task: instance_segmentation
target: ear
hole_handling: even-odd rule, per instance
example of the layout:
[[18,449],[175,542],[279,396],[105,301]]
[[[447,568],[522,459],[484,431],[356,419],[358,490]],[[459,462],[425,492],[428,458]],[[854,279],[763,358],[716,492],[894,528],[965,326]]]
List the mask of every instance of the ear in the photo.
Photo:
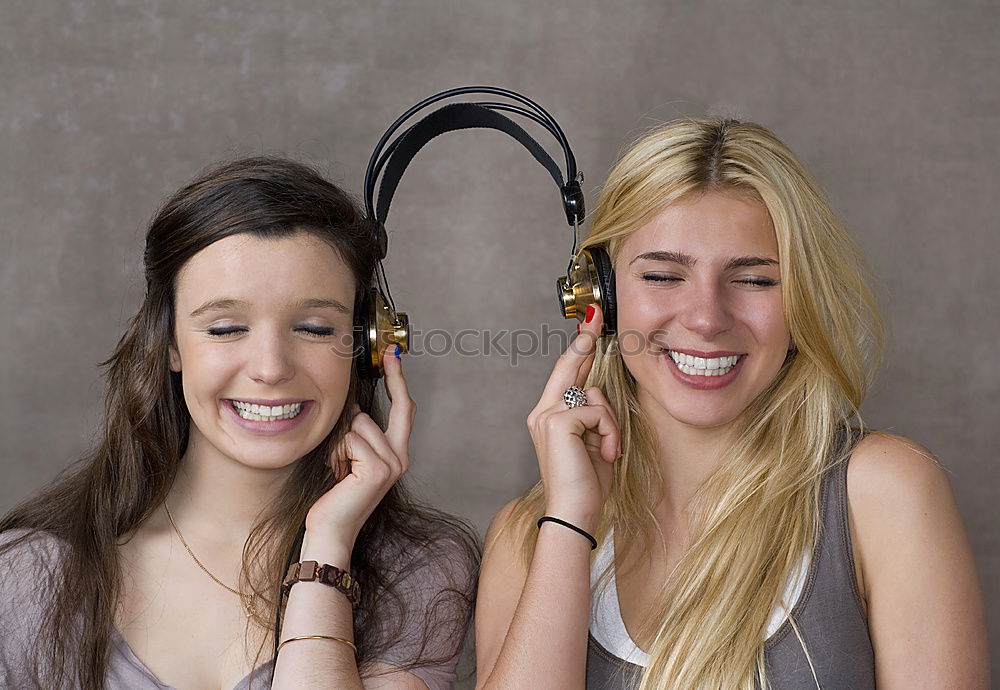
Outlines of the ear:
[[169,345],[169,367],[172,372],[181,372],[181,361],[179,352],[174,344]]

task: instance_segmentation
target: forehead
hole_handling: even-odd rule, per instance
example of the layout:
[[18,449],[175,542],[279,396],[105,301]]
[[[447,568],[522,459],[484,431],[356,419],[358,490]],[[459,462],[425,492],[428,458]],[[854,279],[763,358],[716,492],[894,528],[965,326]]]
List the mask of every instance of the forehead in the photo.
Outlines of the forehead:
[[661,210],[648,222],[626,238],[620,250],[620,257],[628,261],[642,253],[661,250],[677,251],[696,256],[728,256],[757,255],[777,259],[777,241],[769,213],[762,202],[750,196],[718,192],[708,192],[680,199]]
[[354,292],[354,278],[349,268],[329,244],[309,233],[299,232],[279,239],[264,239],[247,234],[234,235],[221,239],[198,252],[184,265],[177,278],[176,296],[179,307],[221,296],[262,304],[282,303],[305,297],[330,297],[350,305]]

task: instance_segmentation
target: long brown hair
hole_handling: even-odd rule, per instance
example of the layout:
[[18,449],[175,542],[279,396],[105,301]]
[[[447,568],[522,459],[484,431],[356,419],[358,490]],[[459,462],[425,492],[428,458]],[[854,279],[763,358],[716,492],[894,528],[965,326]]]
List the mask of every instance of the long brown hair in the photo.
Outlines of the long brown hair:
[[[149,224],[144,253],[146,296],[109,359],[102,363],[108,382],[103,425],[93,450],[39,493],[0,518],[0,532],[16,529],[28,530],[0,548],[1,555],[40,532],[59,541],[60,567],[53,570],[52,589],[37,638],[34,674],[39,686],[96,688],[103,686],[122,581],[117,545],[130,536],[166,499],[188,441],[190,419],[182,395],[181,374],[170,371],[168,353],[173,340],[175,287],[179,271],[196,252],[223,238],[243,232],[259,238],[280,238],[305,230],[329,243],[353,273],[357,293],[371,283],[378,256],[372,227],[349,196],[307,165],[278,158],[249,158],[214,167],[171,197]],[[461,522],[413,502],[399,482],[386,495],[360,532],[351,560],[356,574],[365,585],[354,622],[361,671],[407,633],[421,631],[421,640],[407,640],[407,649],[416,650],[410,668],[439,663],[457,652],[461,638],[429,646],[432,633],[450,625],[462,631],[472,603],[479,550],[475,534]],[[312,504],[336,482],[323,460],[325,451],[347,431],[347,417],[343,414],[325,441],[297,462],[277,498],[260,516],[245,544],[240,589],[263,603],[255,621],[267,629],[281,612],[277,586],[299,528]],[[444,570],[451,583],[434,598],[428,611],[409,612],[397,588],[401,553],[438,561],[443,548],[453,558]],[[353,369],[345,410],[356,404],[381,424],[384,418],[372,390]]]

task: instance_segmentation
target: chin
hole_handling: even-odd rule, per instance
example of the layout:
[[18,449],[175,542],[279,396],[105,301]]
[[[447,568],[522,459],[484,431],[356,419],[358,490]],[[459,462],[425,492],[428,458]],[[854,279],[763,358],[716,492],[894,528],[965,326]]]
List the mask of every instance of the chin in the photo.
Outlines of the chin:
[[283,469],[293,464],[304,454],[300,455],[296,454],[290,455],[286,454],[276,455],[256,453],[235,453],[229,456],[236,462],[244,466],[262,470],[278,470]]
[[666,408],[667,414],[678,422],[687,426],[706,430],[726,427],[736,420],[739,415],[728,411],[714,410],[707,410],[701,411],[688,409],[684,410],[673,410]]
[[723,428],[729,425],[741,415],[743,408],[728,396],[718,396],[717,392],[705,394],[685,395],[685,390],[678,391],[668,384],[653,393],[646,391],[644,396],[640,394],[640,402],[642,406],[642,397],[646,397],[646,402],[652,406],[658,407],[667,418],[689,427],[703,429]]
[[234,447],[217,447],[218,451],[235,462],[246,467],[262,470],[278,470],[286,468],[293,464],[313,450],[317,444],[303,446],[287,444],[268,444],[257,441],[251,444]]

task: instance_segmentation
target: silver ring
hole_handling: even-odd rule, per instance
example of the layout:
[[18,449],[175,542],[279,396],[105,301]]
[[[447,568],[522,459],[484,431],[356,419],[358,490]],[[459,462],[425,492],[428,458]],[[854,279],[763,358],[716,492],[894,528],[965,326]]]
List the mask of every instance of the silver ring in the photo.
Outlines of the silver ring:
[[563,394],[563,399],[568,408],[571,409],[582,406],[586,406],[589,404],[584,390],[579,387],[574,385],[566,389],[566,390]]

